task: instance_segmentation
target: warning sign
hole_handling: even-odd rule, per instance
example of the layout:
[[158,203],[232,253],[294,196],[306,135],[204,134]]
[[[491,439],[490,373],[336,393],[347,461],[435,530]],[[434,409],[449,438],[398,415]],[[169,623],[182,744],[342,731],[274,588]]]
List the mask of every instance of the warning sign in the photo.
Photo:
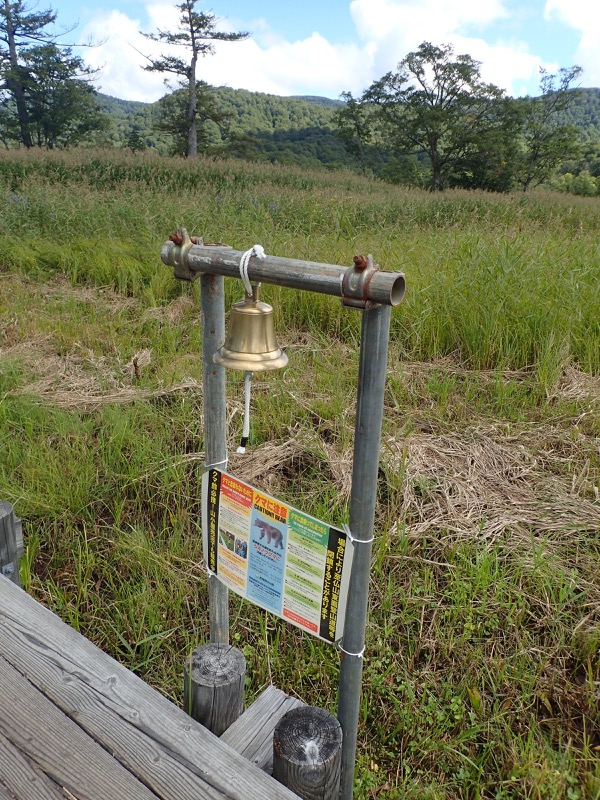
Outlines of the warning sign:
[[353,549],[347,534],[271,497],[228,474],[216,469],[210,469],[203,475],[202,494],[202,528],[205,560],[211,572],[232,591],[297,626],[326,641],[335,642],[342,636]]

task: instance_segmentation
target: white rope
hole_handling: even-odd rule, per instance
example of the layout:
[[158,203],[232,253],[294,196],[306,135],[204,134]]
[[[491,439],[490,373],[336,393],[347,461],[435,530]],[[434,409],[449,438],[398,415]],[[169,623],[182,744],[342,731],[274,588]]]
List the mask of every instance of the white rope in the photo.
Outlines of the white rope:
[[256,244],[241,256],[239,268],[241,278],[243,281],[247,295],[252,295],[252,287],[249,279],[248,272],[249,261],[252,256],[255,256],[260,259],[265,259],[266,255],[264,249],[260,244]]
[[[248,273],[249,263],[252,255],[263,261],[266,257],[264,249],[260,244],[255,244],[253,247],[243,253],[240,259],[239,269],[241,278],[244,284],[245,289],[247,296],[252,296],[253,292]],[[251,384],[253,377],[253,373],[249,371],[245,373],[245,390],[244,421],[241,441],[236,452],[239,454],[245,454],[250,431],[250,408]]]
[[248,441],[250,430],[250,409],[251,389],[251,385],[253,378],[253,373],[248,371],[245,374],[245,392],[244,415],[242,438],[236,452],[243,455],[246,451],[246,445]]

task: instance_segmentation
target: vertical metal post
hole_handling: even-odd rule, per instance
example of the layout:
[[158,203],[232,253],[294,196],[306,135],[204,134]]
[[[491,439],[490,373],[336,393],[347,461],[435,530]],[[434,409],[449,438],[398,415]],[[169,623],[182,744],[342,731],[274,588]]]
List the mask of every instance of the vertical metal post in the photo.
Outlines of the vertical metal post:
[[377,306],[363,311],[360,354],[359,379],[355,433],[350,515],[349,523],[352,536],[356,540],[352,572],[350,581],[344,632],[338,704],[338,716],[343,732],[341,789],[340,800],[352,800],[357,734],[368,601],[370,570],[378,472],[391,309],[389,306]]
[[0,574],[6,577],[20,587],[19,566],[18,558],[20,554],[19,551],[23,546],[19,547],[19,540],[22,536],[20,520],[15,516],[12,505],[8,502],[0,502]]
[[[205,467],[215,465],[225,468],[227,456],[226,425],[226,386],[225,369],[213,362],[213,355],[225,342],[224,276],[203,273],[200,279],[201,292],[202,339],[203,361],[203,403]],[[220,644],[229,644],[229,636],[228,589],[214,576],[210,575],[208,580],[209,598],[210,642]]]

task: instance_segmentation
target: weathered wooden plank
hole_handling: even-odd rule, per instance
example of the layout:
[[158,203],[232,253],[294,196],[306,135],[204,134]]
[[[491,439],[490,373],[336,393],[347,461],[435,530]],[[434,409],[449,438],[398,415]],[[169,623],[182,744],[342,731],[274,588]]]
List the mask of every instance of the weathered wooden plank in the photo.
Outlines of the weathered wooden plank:
[[[0,653],[21,673],[109,751],[115,753],[123,763],[135,765],[136,774],[157,793],[168,791],[166,784],[171,780],[171,795],[164,793],[163,797],[175,797],[244,800],[292,800],[295,795],[263,773],[138,678],[8,581],[0,581]],[[0,695],[5,694],[0,683]]]
[[14,795],[8,793],[8,788],[7,790],[5,786],[4,788],[1,782],[0,785],[0,800],[15,800],[15,799]]
[[89,687],[81,684],[81,675],[66,675],[58,670],[52,675],[52,668],[44,665],[40,677],[45,681],[44,690],[55,702],[62,711],[96,741],[109,751],[126,769],[140,779],[153,792],[152,797],[158,797],[162,800],[181,800],[182,795],[191,800],[223,800],[224,794],[198,778],[191,766],[183,765],[169,750],[142,731],[127,723],[99,698],[90,693]]
[[220,738],[251,762],[270,774],[273,767],[273,734],[276,726],[283,715],[291,709],[304,705],[300,700],[289,696],[274,686],[269,686]]
[[[3,712],[0,716],[0,733],[19,749],[53,780],[65,788],[80,800],[143,800],[156,800],[156,796],[126,770],[105,750],[75,723],[64,714],[0,655],[0,679]],[[22,800],[29,800],[29,795],[22,795]]]
[[[66,796],[60,788],[28,758],[5,737],[0,734],[0,798],[9,797],[13,800],[17,798],[27,798],[27,800],[65,800]],[[2,795],[2,788],[10,794]]]

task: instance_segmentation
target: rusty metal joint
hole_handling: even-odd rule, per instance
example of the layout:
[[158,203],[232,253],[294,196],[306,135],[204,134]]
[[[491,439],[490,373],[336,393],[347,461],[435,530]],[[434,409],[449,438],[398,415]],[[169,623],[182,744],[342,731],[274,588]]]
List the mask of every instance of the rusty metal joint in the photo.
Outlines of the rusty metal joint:
[[174,267],[174,277],[182,280],[193,281],[199,278],[202,272],[190,267],[189,256],[192,247],[196,248],[195,253],[197,254],[203,251],[217,251],[232,250],[231,246],[221,242],[205,242],[201,236],[189,236],[186,228],[181,228],[171,235],[161,250],[162,262]]
[[172,261],[174,268],[174,273],[175,277],[182,280],[191,281],[195,280],[199,275],[191,271],[188,264],[187,257],[189,251],[194,243],[203,243],[199,242],[197,237],[190,238],[186,228],[180,228],[168,238],[176,246],[173,251],[172,256]]
[[361,255],[357,255],[353,257],[354,265],[346,270],[342,278],[342,302],[344,306],[353,307],[363,309],[377,307],[379,304],[368,299],[369,291],[369,286],[374,275],[379,270],[379,266],[373,263],[373,257],[370,253],[367,257]]

